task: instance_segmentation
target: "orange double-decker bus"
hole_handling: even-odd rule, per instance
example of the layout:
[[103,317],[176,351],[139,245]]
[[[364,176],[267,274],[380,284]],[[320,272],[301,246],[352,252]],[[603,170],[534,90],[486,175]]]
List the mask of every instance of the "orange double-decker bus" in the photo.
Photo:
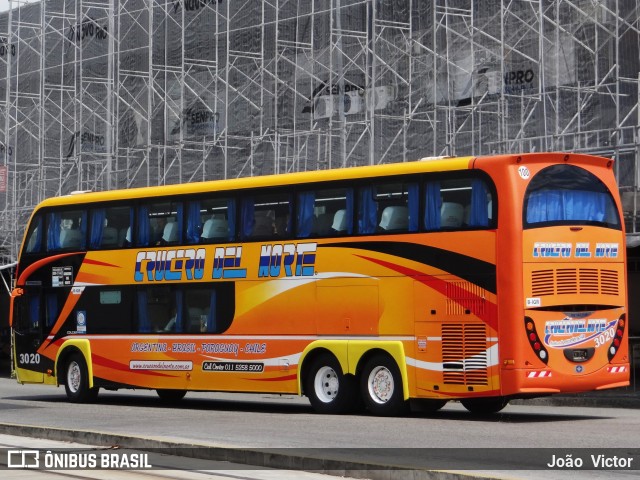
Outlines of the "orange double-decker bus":
[[434,410],[455,399],[472,412],[497,412],[511,399],[628,386],[629,372],[624,228],[611,159],[576,154],[538,153],[487,157],[428,159],[406,163],[72,195],[46,200],[35,209],[25,233],[12,297],[11,320],[17,381],[65,386],[69,401],[94,401],[99,389],[156,389],[161,399],[177,401],[188,391],[262,392],[306,395],[318,412],[341,413],[363,407],[378,415],[400,415],[412,401]]

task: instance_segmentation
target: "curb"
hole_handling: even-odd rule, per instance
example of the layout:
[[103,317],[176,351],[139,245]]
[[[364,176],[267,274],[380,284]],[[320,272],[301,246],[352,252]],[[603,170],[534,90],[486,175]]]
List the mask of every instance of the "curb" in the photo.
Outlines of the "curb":
[[84,430],[72,430],[38,426],[0,423],[0,434],[79,443],[89,445],[124,448],[145,451],[153,451],[161,449],[163,454],[202,460],[221,461],[256,467],[263,467],[275,469],[305,471],[343,477],[377,480],[485,480],[493,477],[488,474],[477,475],[473,473],[422,469],[408,466],[363,462],[344,459],[322,458],[317,450],[309,449],[309,455],[283,453],[284,449],[264,450],[202,444],[176,442],[155,438],[151,438]]

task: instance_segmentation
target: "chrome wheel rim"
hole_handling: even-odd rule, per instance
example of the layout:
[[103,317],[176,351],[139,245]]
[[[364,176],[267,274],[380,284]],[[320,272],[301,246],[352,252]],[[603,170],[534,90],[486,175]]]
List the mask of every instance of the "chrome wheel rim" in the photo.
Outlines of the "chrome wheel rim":
[[78,363],[73,360],[69,365],[67,373],[67,385],[72,393],[77,393],[80,387],[81,379],[81,374],[80,367]]
[[370,372],[368,379],[368,391],[371,399],[378,404],[385,404],[392,398],[394,391],[394,383],[393,376],[390,370],[383,366],[377,366]]

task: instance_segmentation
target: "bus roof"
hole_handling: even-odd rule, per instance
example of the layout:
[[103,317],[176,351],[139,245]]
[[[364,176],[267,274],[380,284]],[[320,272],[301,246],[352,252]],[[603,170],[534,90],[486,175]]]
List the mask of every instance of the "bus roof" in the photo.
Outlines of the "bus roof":
[[[553,152],[522,154],[511,154],[481,157],[429,157],[408,162],[301,172],[207,181],[96,192],[76,192],[72,194],[46,199],[35,210],[43,207],[71,205],[130,199],[150,198],[164,196],[230,191],[254,188],[300,184],[339,180],[354,180],[362,178],[400,175],[416,173],[441,172],[472,169],[488,162],[510,162],[520,158],[530,161],[549,161],[551,156],[557,162],[569,155],[574,159],[585,155]],[[590,163],[603,164],[611,159],[588,156]]]
[[221,180],[216,180],[159,186],[145,187],[97,192],[76,192],[66,195],[47,199],[40,203],[38,208],[53,206],[70,205],[119,200],[125,198],[129,199],[150,198],[154,197],[223,191],[230,191],[243,189],[311,183],[338,180],[352,180],[361,178],[398,175],[426,172],[465,170],[471,168],[474,157],[428,158],[410,162],[312,171],[281,174],[277,174]]

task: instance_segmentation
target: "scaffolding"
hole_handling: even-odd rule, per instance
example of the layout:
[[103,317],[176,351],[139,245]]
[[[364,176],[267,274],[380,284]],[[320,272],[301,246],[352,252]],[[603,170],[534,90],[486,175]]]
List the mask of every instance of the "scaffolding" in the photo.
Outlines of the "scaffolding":
[[78,190],[99,190],[404,161],[431,156],[555,150],[588,152],[614,158],[629,232],[638,232],[640,135],[640,0],[437,0],[431,1],[329,0],[49,0],[39,3],[10,0],[11,10],[0,14],[0,189],[0,251],[6,263],[14,261],[29,214],[41,199]]

